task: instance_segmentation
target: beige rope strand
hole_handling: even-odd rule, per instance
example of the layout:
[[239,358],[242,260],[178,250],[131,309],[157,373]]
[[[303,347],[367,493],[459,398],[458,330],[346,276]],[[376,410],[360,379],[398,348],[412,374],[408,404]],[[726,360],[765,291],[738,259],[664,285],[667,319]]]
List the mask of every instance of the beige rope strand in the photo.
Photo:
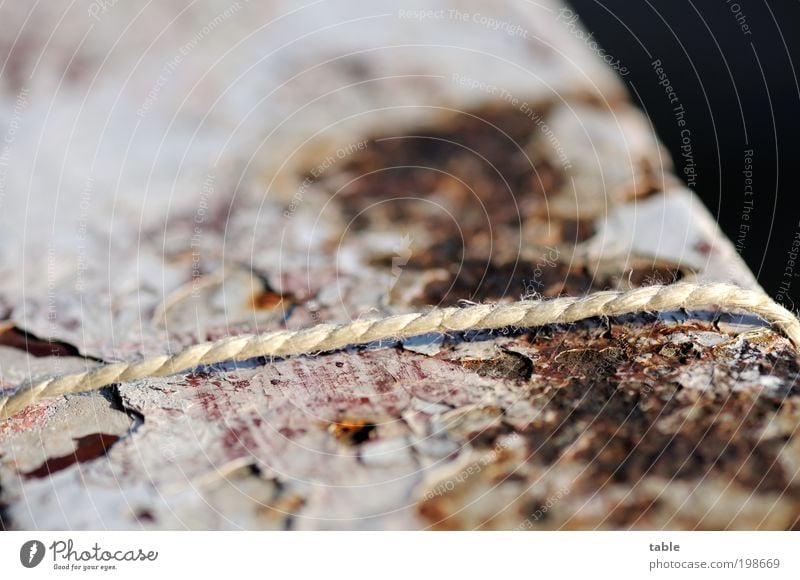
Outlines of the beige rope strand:
[[95,390],[111,384],[151,377],[167,376],[203,365],[261,357],[282,357],[335,350],[348,346],[382,340],[398,339],[435,332],[441,333],[474,330],[494,329],[512,326],[527,328],[552,324],[569,323],[596,316],[615,316],[633,313],[716,307],[753,313],[780,329],[792,342],[796,349],[800,348],[800,323],[794,315],[762,292],[746,290],[733,285],[717,283],[704,285],[677,283],[665,286],[649,286],[626,291],[600,291],[581,298],[565,297],[540,301],[525,300],[511,304],[478,305],[461,308],[434,309],[424,313],[402,314],[381,319],[357,321],[342,325],[323,324],[299,331],[284,330],[255,335],[243,335],[192,346],[177,354],[156,356],[133,362],[112,363],[84,372],[36,380],[22,384],[13,392],[0,398],[0,420],[4,420],[38,400],[61,395]]

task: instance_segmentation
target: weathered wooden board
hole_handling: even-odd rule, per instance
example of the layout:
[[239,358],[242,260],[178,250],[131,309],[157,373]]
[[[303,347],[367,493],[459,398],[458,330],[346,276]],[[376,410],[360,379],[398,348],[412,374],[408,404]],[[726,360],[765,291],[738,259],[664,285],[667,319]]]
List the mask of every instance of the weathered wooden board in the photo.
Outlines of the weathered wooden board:
[[[0,18],[16,25],[3,32],[2,109],[10,139],[0,174],[2,220],[0,388],[11,388],[26,378],[169,350],[227,334],[312,325],[452,304],[567,295],[686,279],[757,284],[694,195],[680,186],[646,120],[630,106],[614,75],[576,38],[560,4],[426,2],[420,6],[332,1],[304,8],[288,3],[163,2],[146,6],[83,3],[68,10],[4,3]],[[787,341],[751,318],[676,312],[521,331],[429,337],[292,359],[224,365],[37,404],[0,426],[0,516],[8,528],[393,529],[793,528],[800,514],[797,358]],[[167,34],[151,25],[170,22]]]

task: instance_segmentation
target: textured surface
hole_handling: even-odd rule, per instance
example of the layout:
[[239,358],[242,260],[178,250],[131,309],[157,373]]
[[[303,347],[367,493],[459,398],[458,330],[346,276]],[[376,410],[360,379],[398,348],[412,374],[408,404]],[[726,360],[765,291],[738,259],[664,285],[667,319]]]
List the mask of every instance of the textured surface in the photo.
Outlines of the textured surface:
[[[13,1],[0,8],[3,30],[2,112],[7,129],[17,126],[1,176],[3,275],[0,279],[0,385],[149,354],[160,354],[218,336],[401,313],[432,305],[566,295],[684,280],[756,283],[691,192],[680,188],[646,121],[633,110],[613,77],[558,19],[558,4],[502,3],[491,17],[522,26],[528,36],[509,35],[478,22],[402,16],[388,3],[325,2],[311,9],[286,4],[162,2],[144,11],[118,2],[91,19],[90,2],[62,11]],[[788,341],[751,319],[677,312],[515,332],[435,336],[317,356],[201,368],[189,374],[122,385],[107,392],[43,402],[0,425],[0,516],[9,528],[628,528],[792,528],[798,519],[797,361]],[[460,10],[488,14],[487,6],[460,4]],[[151,26],[177,17],[167,35]]]
[[376,318],[361,319],[342,324],[317,324],[301,330],[278,330],[264,333],[238,335],[192,345],[176,353],[100,365],[92,369],[35,379],[16,386],[6,394],[0,392],[0,420],[7,419],[36,403],[52,398],[93,391],[123,383],[175,375],[201,367],[257,359],[278,359],[334,352],[349,347],[414,340],[430,334],[445,335],[484,331],[491,332],[534,328],[575,323],[594,318],[609,318],[633,314],[712,309],[745,313],[756,316],[789,339],[795,349],[800,348],[800,323],[792,312],[779,305],[761,290],[747,290],[731,284],[674,282],[666,285],[652,285],[624,290],[600,290],[581,297],[567,296],[542,299],[528,298],[510,303],[466,304],[456,307],[426,307],[421,311]]

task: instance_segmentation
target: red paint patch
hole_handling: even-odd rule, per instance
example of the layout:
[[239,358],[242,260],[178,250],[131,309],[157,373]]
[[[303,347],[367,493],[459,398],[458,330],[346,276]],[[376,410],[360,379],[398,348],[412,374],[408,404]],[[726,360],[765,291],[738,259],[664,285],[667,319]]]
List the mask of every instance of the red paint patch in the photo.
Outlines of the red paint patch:
[[49,400],[27,407],[6,421],[0,424],[0,434],[9,433],[21,433],[30,429],[41,427],[45,423],[47,410],[55,401]]

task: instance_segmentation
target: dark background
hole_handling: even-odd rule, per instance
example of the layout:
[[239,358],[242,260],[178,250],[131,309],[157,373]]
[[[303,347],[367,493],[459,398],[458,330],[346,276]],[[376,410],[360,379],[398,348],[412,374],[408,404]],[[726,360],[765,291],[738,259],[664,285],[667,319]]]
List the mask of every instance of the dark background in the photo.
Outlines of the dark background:
[[[793,237],[800,234],[800,204],[796,203],[800,170],[800,87],[796,62],[800,64],[800,3],[796,0],[763,1],[685,0],[569,0],[582,22],[604,49],[630,71],[624,78],[633,99],[652,120],[659,135],[672,154],[678,175],[683,178],[681,156],[681,131],[664,88],[660,86],[651,62],[659,58],[686,112],[687,127],[690,131],[697,176],[694,188],[728,235],[768,293],[788,307],[800,306],[800,256],[795,266],[790,264]],[[753,149],[753,203],[749,221],[745,217],[744,150]],[[749,35],[741,27],[744,23],[749,29]]]

